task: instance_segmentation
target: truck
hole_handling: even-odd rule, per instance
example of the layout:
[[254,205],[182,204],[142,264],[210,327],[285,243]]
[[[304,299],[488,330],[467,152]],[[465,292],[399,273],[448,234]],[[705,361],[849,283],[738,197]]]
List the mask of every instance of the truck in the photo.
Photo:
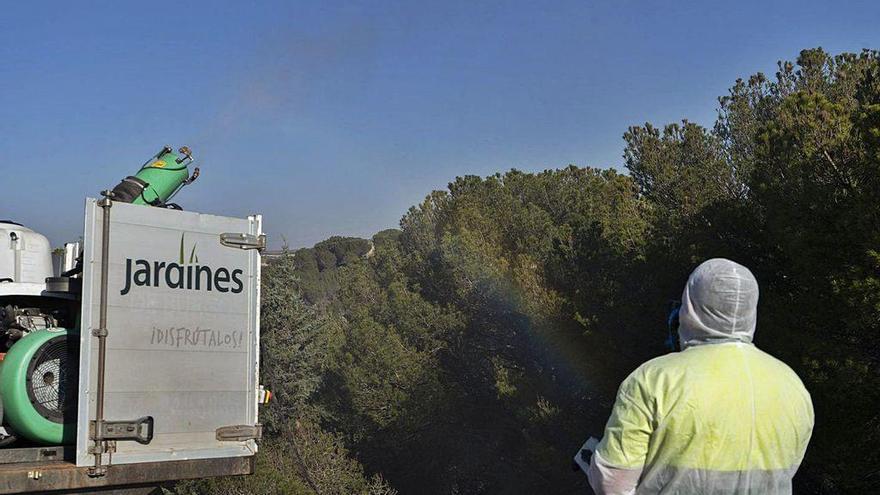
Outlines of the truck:
[[181,479],[251,474],[262,431],[257,412],[269,395],[259,383],[260,254],[266,245],[261,216],[227,217],[185,211],[169,199],[198,176],[198,168],[188,171],[193,159],[189,148],[163,148],[132,175],[98,198],[85,198],[82,238],[54,251],[46,237],[16,222],[0,220],[0,435],[0,493],[145,493],[157,485]]

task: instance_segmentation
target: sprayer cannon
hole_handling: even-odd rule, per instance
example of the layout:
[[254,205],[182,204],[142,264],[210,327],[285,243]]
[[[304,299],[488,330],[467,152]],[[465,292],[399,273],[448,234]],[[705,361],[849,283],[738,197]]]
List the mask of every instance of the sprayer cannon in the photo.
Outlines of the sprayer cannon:
[[112,191],[112,199],[119,202],[181,209],[175,204],[170,202],[180,189],[196,180],[200,173],[200,169],[196,166],[190,176],[188,166],[194,162],[192,152],[187,146],[183,146],[175,153],[170,146],[165,146],[156,154],[145,162],[137,173],[122,180]]

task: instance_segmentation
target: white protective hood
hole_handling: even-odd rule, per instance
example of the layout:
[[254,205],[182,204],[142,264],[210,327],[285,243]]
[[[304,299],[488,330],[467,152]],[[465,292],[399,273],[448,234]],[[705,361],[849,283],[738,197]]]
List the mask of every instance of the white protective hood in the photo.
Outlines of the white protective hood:
[[679,315],[680,322],[679,336],[682,349],[698,344],[738,341],[748,343],[752,341],[756,326],[759,291],[756,279],[746,267],[727,259],[715,258],[704,262],[693,271],[688,280],[682,295],[682,304]]

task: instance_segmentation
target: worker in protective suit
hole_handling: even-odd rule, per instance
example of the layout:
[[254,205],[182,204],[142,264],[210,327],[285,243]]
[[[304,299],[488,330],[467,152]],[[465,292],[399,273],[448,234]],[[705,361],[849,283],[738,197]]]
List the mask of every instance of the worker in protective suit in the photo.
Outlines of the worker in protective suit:
[[621,384],[603,439],[597,445],[588,470],[589,482],[597,494],[641,494],[792,493],[791,480],[802,460],[813,429],[814,414],[810,396],[796,374],[785,364],[755,347],[752,341],[755,330],[759,290],[756,279],[746,267],[725,259],[710,259],[694,269],[683,291],[680,313],[679,340],[683,351],[668,354],[644,363]]

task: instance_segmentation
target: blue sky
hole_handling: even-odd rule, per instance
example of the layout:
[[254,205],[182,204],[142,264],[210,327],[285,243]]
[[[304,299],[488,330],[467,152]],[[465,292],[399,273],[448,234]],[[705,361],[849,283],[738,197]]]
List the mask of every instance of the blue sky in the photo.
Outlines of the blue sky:
[[0,217],[18,220],[48,235],[55,245],[81,235],[83,198],[116,184],[163,145],[190,145],[202,167],[202,177],[176,198],[188,210],[232,215],[262,212],[274,247],[285,237],[293,247],[309,245],[332,235],[366,236],[395,225],[406,209],[460,174],[486,175],[515,167],[532,171],[568,165],[620,167],[625,128],[648,121],[661,124],[686,118],[708,126],[714,121],[717,100],[737,78],[761,71],[773,74],[777,59],[794,59],[801,48],[821,46],[834,53],[880,47],[880,2],[635,2],[391,2],[363,2],[55,2],[8,2],[0,16],[0,152],[3,157]]

